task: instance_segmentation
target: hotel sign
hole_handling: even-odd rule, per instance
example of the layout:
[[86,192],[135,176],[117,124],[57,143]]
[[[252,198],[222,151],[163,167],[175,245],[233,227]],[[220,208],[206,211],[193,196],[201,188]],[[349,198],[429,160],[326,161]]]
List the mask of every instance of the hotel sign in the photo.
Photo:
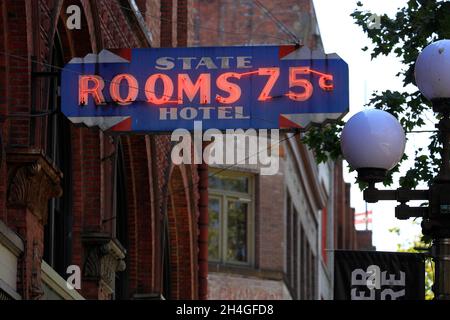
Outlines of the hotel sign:
[[213,128],[220,129],[283,129],[304,128],[311,123],[320,123],[342,117],[349,109],[348,81],[348,65],[336,55],[318,55],[306,49],[293,46],[247,46],[238,47],[153,48],[104,50],[99,54],[88,54],[85,58],[73,58],[62,71],[62,112],[73,122],[114,132],[168,132],[180,128],[194,130],[194,121],[202,121],[203,129]]

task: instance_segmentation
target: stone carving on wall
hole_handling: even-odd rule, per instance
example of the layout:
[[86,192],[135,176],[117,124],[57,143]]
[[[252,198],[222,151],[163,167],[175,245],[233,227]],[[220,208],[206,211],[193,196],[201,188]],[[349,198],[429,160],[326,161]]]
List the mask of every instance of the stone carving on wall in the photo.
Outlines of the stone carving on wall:
[[126,250],[115,240],[108,235],[103,233],[88,233],[83,235],[82,239],[85,249],[85,256],[83,268],[83,274],[85,279],[98,280],[103,284],[103,289],[107,291],[111,294],[114,290],[115,276],[116,272],[124,271],[126,267],[124,259],[125,259]]
[[50,163],[48,159],[39,152],[28,152],[22,152],[8,153],[7,157],[8,165],[8,206],[17,207],[26,207],[45,225],[47,221],[47,208],[48,202],[51,198],[60,197],[62,194],[62,189],[60,183],[62,177],[62,173]]
[[31,286],[30,298],[34,300],[38,300],[42,298],[44,294],[41,278],[41,264],[42,262],[41,257],[42,257],[37,240],[33,240],[33,247],[32,251],[33,257],[32,263]]

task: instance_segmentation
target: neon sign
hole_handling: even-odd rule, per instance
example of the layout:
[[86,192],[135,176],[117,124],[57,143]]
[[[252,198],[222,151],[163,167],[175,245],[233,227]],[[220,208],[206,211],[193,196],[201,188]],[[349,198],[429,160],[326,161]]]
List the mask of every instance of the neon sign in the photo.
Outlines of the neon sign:
[[108,130],[120,132],[136,131],[141,132],[166,132],[181,128],[192,130],[193,121],[203,121],[203,128],[241,128],[269,129],[276,128],[302,128],[310,123],[339,118],[348,111],[348,65],[336,55],[317,59],[297,59],[301,51],[293,46],[262,46],[258,47],[230,47],[104,50],[98,55],[89,55],[82,59],[73,59],[64,69],[62,75],[62,109],[64,114],[75,123],[82,123]]
[[[179,74],[177,81],[178,93],[177,100],[171,100],[174,89],[174,85],[172,79],[166,75],[157,73],[148,77],[145,84],[145,92],[148,103],[157,105],[167,103],[183,104],[185,95],[191,103],[199,92],[201,104],[209,104],[211,101],[211,75],[207,73],[201,73],[194,85],[188,74]],[[216,82],[217,88],[226,93],[229,97],[224,97],[220,94],[216,94],[216,101],[225,104],[231,104],[240,99],[242,91],[239,85],[228,81],[229,77],[239,79],[247,75],[269,76],[266,83],[258,97],[259,102],[271,99],[270,93],[279,77],[280,73],[279,68],[261,68],[256,71],[241,74],[237,73],[224,73],[218,76]],[[313,93],[313,85],[309,80],[296,78],[298,75],[311,73],[320,75],[319,81],[319,85],[322,90],[332,91],[334,87],[332,74],[324,74],[308,68],[300,67],[293,67],[289,69],[290,84],[288,88],[298,87],[302,88],[303,92],[296,92],[290,91],[284,95],[295,101],[304,101],[309,99]],[[122,105],[126,105],[135,102],[138,95],[139,86],[138,82],[134,76],[130,74],[119,74],[113,78],[110,84],[110,94],[112,101]],[[106,104],[103,93],[105,85],[101,77],[94,75],[79,75],[79,97],[80,105],[85,105],[90,95],[94,100],[95,104],[100,105]],[[161,98],[156,97],[155,90],[155,85],[157,80],[161,80],[164,89]],[[127,93],[126,99],[121,96],[120,88],[124,79]]]

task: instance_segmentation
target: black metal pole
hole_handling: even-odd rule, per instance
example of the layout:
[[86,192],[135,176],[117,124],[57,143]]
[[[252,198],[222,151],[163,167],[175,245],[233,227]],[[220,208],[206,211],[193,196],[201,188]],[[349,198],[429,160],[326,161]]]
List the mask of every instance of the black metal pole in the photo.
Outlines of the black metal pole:
[[[433,290],[436,300],[450,300],[450,235],[448,231],[450,228],[449,221],[446,216],[446,211],[450,200],[450,196],[446,190],[450,184],[450,104],[448,99],[441,99],[437,101],[433,101],[433,107],[434,111],[440,113],[442,117],[437,126],[439,133],[439,139],[442,145],[441,154],[441,163],[439,173],[433,183],[432,190],[438,190],[439,197],[432,197],[432,201],[436,201],[439,203],[429,203],[438,212],[438,217],[431,216],[431,223],[435,222],[436,230],[432,234],[433,239],[432,250],[432,254],[435,265],[435,270]],[[440,186],[444,187],[441,190]]]
[[433,290],[436,300],[450,300],[450,238],[445,238],[443,239],[435,239],[433,242],[432,253],[435,264],[435,270]]

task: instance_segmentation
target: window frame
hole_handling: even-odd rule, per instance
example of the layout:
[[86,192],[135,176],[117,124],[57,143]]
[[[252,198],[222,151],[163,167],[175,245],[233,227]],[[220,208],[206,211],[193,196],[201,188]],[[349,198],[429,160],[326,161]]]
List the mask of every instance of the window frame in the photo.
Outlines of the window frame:
[[[71,131],[70,123],[61,112],[61,99],[58,93],[61,80],[59,76],[57,78],[51,77],[46,79],[49,83],[45,89],[49,97],[46,107],[48,112],[52,112],[42,124],[45,135],[42,136],[42,143],[45,147],[45,154],[52,162],[63,174],[61,185],[63,192],[62,197],[50,199],[48,203],[48,216],[47,223],[44,227],[44,239],[43,260],[59,274],[64,277],[66,276],[66,270],[67,266],[72,264],[73,236],[72,237],[73,217],[73,173]],[[64,65],[64,51],[62,45],[61,39],[57,31],[54,38],[52,53],[52,66],[50,71],[58,71],[57,68]]]
[[[287,187],[285,201],[285,216],[286,227],[285,231],[286,249],[286,255],[285,260],[286,264],[285,271],[285,284],[294,300],[315,300],[319,289],[318,276],[318,255],[321,252],[314,252],[313,244],[308,237],[306,226],[301,219],[302,213],[295,205],[292,195]],[[306,212],[302,214],[310,214]]]
[[[219,213],[219,260],[208,258],[209,262],[224,265],[253,267],[255,264],[255,246],[256,242],[255,235],[256,218],[255,213],[255,175],[251,173],[238,171],[223,171],[210,168],[210,177],[213,176],[220,178],[233,178],[246,177],[248,180],[248,188],[247,193],[214,188],[208,187],[208,193],[209,199],[214,198],[219,199],[220,212]],[[247,248],[247,261],[243,262],[235,261],[226,259],[226,255],[228,244],[227,238],[228,234],[228,201],[233,200],[240,200],[240,199],[244,200],[247,205],[247,234],[246,238]]]
[[[111,231],[113,238],[117,240],[128,252],[130,239],[129,237],[128,206],[127,177],[125,165],[126,165],[122,141],[119,136],[115,142],[115,156],[113,168],[113,188],[114,192],[113,201],[113,225]],[[127,267],[123,271],[115,273],[114,292],[114,300],[124,300],[129,298],[129,268]],[[125,254],[125,260],[126,266],[129,266],[129,255]]]

